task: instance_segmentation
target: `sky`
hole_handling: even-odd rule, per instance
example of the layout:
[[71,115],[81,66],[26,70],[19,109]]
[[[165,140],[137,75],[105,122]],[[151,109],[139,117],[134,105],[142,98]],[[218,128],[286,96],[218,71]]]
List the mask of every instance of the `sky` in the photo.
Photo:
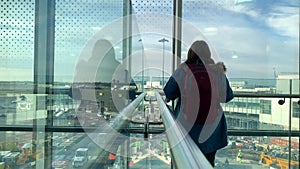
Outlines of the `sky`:
[[[181,57],[184,59],[189,46],[194,40],[204,39],[209,43],[215,60],[225,62],[228,68],[227,74],[229,78],[256,78],[261,79],[274,78],[274,73],[289,72],[295,72],[299,74],[299,0],[223,0],[219,1],[213,0],[183,0],[183,21],[182,40],[183,44]],[[72,81],[76,68],[77,63],[82,59],[87,59],[88,55],[83,52],[94,38],[106,37],[112,41],[115,49],[116,57],[120,62],[123,53],[122,48],[122,15],[122,0],[96,2],[86,0],[80,3],[74,3],[67,1],[57,1],[56,7],[55,50],[55,75],[57,81],[67,80]],[[164,67],[166,74],[171,74],[172,44],[172,17],[173,3],[168,1],[154,1],[132,1],[133,21],[133,49],[131,57],[134,61],[133,74],[137,75],[144,69],[162,70],[162,58],[164,58]],[[0,35],[1,49],[0,53],[0,80],[32,80],[33,75],[34,33],[34,1],[30,0],[27,4],[5,3],[1,0]],[[157,41],[162,38],[168,39],[163,50],[163,44]],[[142,60],[142,55],[145,64],[140,64]],[[11,11],[9,7],[16,9]],[[19,9],[22,13],[16,13]]]
[[[258,1],[245,0],[243,1],[184,1],[183,10],[183,24],[187,25],[183,30],[182,41],[187,42],[184,39],[194,39],[190,32],[190,28],[193,27],[199,31],[192,35],[199,34],[194,40],[203,38],[208,41],[215,52],[215,60],[224,61],[228,68],[228,76],[236,78],[246,77],[247,78],[274,78],[274,74],[285,72],[299,72],[299,1],[268,1],[270,0]],[[152,48],[156,45],[154,48],[161,48],[161,44],[154,43],[157,38],[144,43],[147,48]],[[185,58],[186,52],[191,43],[189,41],[182,49],[182,57]],[[167,49],[171,54],[171,43],[168,43]],[[144,26],[142,21],[140,23],[144,28],[152,24]],[[172,57],[170,53],[168,57]]]

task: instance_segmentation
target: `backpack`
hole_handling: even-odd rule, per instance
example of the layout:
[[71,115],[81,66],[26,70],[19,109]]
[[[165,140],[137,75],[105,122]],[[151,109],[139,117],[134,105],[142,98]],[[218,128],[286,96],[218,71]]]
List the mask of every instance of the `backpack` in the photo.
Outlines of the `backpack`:
[[185,72],[184,80],[181,86],[181,110],[186,121],[191,124],[198,124],[202,125],[206,123],[211,124],[214,122],[218,114],[220,107],[218,82],[216,76],[216,72],[210,69],[208,66],[196,64],[183,64],[182,67]]

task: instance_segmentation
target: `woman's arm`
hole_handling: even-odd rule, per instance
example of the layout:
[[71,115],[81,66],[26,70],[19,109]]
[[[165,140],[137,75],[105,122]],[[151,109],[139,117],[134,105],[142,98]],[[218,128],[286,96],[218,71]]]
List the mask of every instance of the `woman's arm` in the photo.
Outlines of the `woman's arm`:
[[231,88],[228,80],[226,76],[226,103],[230,101],[234,98],[233,92]]
[[180,97],[180,91],[177,83],[173,76],[171,76],[169,80],[166,84],[163,90],[166,96],[166,99],[170,100],[174,100],[179,97]]

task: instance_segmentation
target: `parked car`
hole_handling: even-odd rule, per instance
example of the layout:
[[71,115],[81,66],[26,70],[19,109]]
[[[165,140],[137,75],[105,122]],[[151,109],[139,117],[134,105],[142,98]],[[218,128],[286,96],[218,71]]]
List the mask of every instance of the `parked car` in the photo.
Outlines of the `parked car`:
[[75,153],[74,159],[72,164],[74,168],[75,167],[81,167],[85,165],[86,165],[86,164],[88,161],[88,148],[78,148]]

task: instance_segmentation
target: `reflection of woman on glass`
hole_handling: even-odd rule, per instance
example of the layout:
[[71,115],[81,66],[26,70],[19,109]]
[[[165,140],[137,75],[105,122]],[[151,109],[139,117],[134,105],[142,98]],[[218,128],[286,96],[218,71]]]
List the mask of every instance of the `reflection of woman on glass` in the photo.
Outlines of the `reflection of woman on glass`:
[[[97,59],[102,58],[98,66],[95,79],[95,82],[105,83],[109,83],[111,87],[112,90],[108,93],[109,97],[104,97],[106,98],[105,102],[109,102],[113,101],[114,107],[119,111],[123,109],[129,102],[130,100],[129,99],[130,91],[124,91],[121,86],[129,86],[131,81],[131,77],[128,72],[122,64],[115,59],[115,53],[114,49],[112,45],[108,40],[100,39],[95,44],[93,49],[91,61],[89,62],[94,63],[93,58]],[[135,84],[131,84],[135,87],[136,87]]]
[[83,82],[94,82],[111,83],[113,78],[113,75],[115,71],[120,64],[115,58],[115,53],[114,49],[112,45],[109,41],[104,39],[100,39],[95,42],[92,48],[89,47],[88,49],[83,51],[82,57],[79,61],[76,67],[76,75],[74,81]]
[[91,57],[87,61],[83,60],[77,65],[77,76],[76,74],[77,81],[84,82],[95,82],[98,87],[101,87],[101,91],[95,88],[93,94],[91,89],[81,89],[81,101],[88,100],[99,103],[102,101],[103,104],[98,106],[103,109],[103,106],[107,108],[108,111],[117,112],[121,110],[128,104],[129,100],[128,91],[121,90],[121,86],[125,86],[130,84],[130,75],[126,72],[128,72],[122,64],[115,59],[115,51],[110,41],[104,39],[96,40],[91,52]]
[[112,83],[113,80],[117,81],[121,81],[125,82],[125,80],[123,80],[125,73],[125,68],[120,66],[122,65],[115,59],[115,51],[112,45],[109,41],[104,39],[99,39],[95,44],[92,52],[92,56],[89,62],[93,64],[93,63],[97,63],[98,68],[96,73],[95,82],[110,83]]

